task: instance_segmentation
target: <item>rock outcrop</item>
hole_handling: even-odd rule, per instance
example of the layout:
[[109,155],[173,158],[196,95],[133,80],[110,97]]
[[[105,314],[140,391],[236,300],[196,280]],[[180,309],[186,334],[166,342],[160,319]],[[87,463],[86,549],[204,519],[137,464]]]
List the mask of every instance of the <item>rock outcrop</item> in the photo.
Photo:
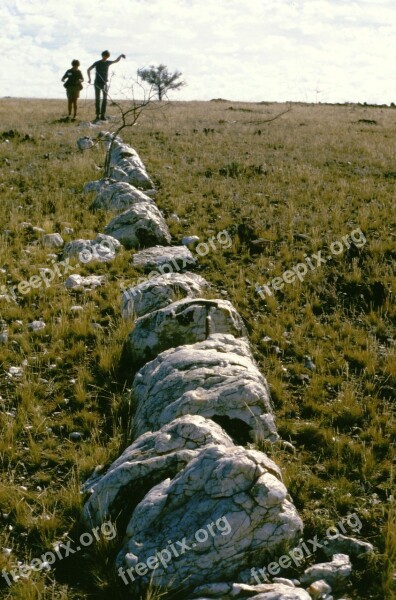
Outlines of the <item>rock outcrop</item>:
[[134,254],[133,259],[133,265],[137,268],[139,268],[146,272],[155,272],[152,276],[157,276],[161,274],[182,271],[195,264],[196,260],[189,249],[185,246],[180,246],[166,247],[158,245],[153,247],[143,250]]
[[267,382],[259,371],[253,360],[247,340],[243,338],[237,339],[231,335],[214,334],[203,342],[191,345],[182,346],[163,352],[155,359],[143,367],[136,375],[133,383],[132,392],[136,405],[133,429],[134,433],[138,435],[147,431],[159,429],[176,418],[186,414],[196,414],[217,420],[238,444],[251,441],[254,436],[263,437],[274,441],[278,439],[272,413],[272,409]]
[[91,495],[84,506],[83,517],[87,526],[97,525],[110,518],[118,521],[126,518],[129,520],[134,509],[152,487],[170,477],[174,476],[206,447],[211,444],[231,448],[233,443],[230,437],[214,422],[198,416],[186,415],[170,423],[154,433],[149,432],[141,436],[123,452],[121,456],[108,467],[106,473],[86,482],[83,489]]
[[[233,577],[237,571],[251,564],[251,560],[273,556],[286,542],[293,543],[302,532],[302,522],[288,496],[278,468],[264,453],[239,447],[212,446],[201,451],[177,476],[154,487],[137,506],[127,527],[124,545],[117,557],[117,566],[126,569],[133,574],[133,568],[159,553],[158,566],[135,578],[129,585],[131,592],[145,588],[151,580],[154,585],[171,586],[173,590],[193,588],[204,583],[219,581]],[[185,542],[183,551],[174,556],[173,547],[177,539]]]
[[106,179],[108,180],[103,180],[103,185],[97,190],[97,194],[91,205],[91,208],[96,209],[102,209],[110,211],[119,212],[124,211],[135,204],[143,202],[154,205],[154,201],[147,195],[130,184],[126,182],[119,182]]
[[200,276],[192,273],[170,273],[155,277],[130,287],[123,292],[122,298],[121,313],[124,318],[140,317],[154,311],[169,305],[176,301],[182,297],[196,298],[202,296],[205,290],[209,288],[208,282]]
[[158,208],[150,203],[142,202],[134,205],[119,215],[113,218],[105,228],[105,232],[119,240],[127,249],[136,248],[142,248],[157,244],[170,244],[171,238],[168,228],[162,215]]
[[137,319],[133,330],[128,337],[127,343],[128,349],[136,364],[141,364],[152,359],[165,350],[186,344],[192,344],[205,340],[209,335],[217,333],[231,334],[236,337],[245,336],[246,332],[242,319],[230,302],[223,300],[208,300],[200,298],[193,299],[187,298],[173,303],[165,307],[150,313]]

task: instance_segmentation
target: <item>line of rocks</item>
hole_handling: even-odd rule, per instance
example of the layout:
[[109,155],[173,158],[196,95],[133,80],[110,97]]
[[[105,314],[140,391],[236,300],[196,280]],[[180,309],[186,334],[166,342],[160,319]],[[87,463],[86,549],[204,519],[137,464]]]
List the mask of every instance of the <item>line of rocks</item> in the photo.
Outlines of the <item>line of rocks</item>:
[[[155,189],[137,152],[118,138],[113,141],[110,159],[111,177],[87,184],[84,191],[96,193],[91,208],[108,210],[116,214],[95,240],[77,240],[64,246],[63,256],[80,256],[87,246],[93,254],[93,248],[105,240],[114,252],[99,253],[99,260],[112,260],[119,248],[134,249],[133,264],[145,272],[157,269],[157,276],[124,290],[120,309],[124,318],[134,319],[134,327],[125,343],[131,367],[136,372],[130,394],[136,409],[129,429],[134,442],[107,469],[96,472],[82,487],[87,496],[82,516],[87,527],[97,526],[109,518],[116,522],[121,541],[115,565],[127,580],[126,594],[135,597],[151,584],[200,600],[242,598],[289,600],[332,597],[328,583],[308,592],[288,579],[281,579],[270,584],[229,583],[243,580],[243,571],[254,565],[263,565],[275,559],[298,542],[302,532],[302,522],[282,480],[280,469],[265,453],[250,448],[249,443],[259,438],[276,443],[278,439],[268,385],[255,363],[242,319],[230,302],[203,297],[210,285],[205,279],[187,270],[195,261],[186,246],[171,246],[171,237],[165,221],[154,201]],[[167,562],[151,560],[177,540],[194,541],[195,532],[222,519],[229,524],[229,531],[206,537],[204,542],[189,544],[188,550]],[[161,274],[163,264],[176,264],[176,272]],[[321,574],[306,579],[307,585],[316,584]],[[112,134],[103,134],[102,138],[109,148]],[[328,563],[334,573],[338,566]]]

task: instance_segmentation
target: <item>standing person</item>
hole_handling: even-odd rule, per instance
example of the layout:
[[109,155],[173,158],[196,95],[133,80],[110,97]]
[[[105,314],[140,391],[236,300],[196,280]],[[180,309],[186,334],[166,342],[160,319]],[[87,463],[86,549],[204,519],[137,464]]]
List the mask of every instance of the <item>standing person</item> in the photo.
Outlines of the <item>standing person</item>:
[[[109,50],[102,51],[102,59],[95,62],[87,69],[88,79],[88,83],[91,83],[91,79],[90,72],[95,68],[96,72],[94,84],[95,90],[96,122],[100,120],[106,120],[107,97],[108,89],[107,84],[109,67],[113,64],[119,62],[121,58],[126,58],[124,54],[121,54],[116,60],[112,61],[108,60],[110,56]],[[101,93],[102,95],[102,104],[101,101]]]
[[66,79],[64,86],[66,88],[68,103],[68,118],[71,118],[72,108],[73,108],[73,120],[75,120],[77,115],[77,101],[79,97],[80,92],[83,88],[82,83],[84,81],[83,76],[80,70],[79,71],[80,62],[76,59],[72,61],[72,69],[67,70],[61,80],[63,83]]

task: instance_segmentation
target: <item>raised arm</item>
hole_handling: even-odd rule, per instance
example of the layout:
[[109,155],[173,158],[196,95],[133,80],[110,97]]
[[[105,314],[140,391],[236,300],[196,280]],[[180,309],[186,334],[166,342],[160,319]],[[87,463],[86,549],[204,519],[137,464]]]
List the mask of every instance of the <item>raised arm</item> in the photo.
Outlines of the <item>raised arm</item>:
[[120,58],[126,58],[125,54],[122,54],[118,56],[118,58],[113,61],[109,61],[111,65],[112,64],[117,63],[122,59]]

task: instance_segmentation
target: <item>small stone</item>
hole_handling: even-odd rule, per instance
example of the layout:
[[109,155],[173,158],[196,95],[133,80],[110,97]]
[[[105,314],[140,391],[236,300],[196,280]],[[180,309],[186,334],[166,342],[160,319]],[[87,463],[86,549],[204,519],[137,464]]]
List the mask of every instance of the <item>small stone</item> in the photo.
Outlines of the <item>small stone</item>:
[[82,306],[78,305],[74,305],[70,307],[70,311],[73,312],[80,312],[84,310],[84,308]]
[[6,332],[2,332],[0,335],[0,343],[2,344],[6,344],[8,341],[8,333]]
[[80,150],[85,150],[93,147],[94,145],[93,139],[88,136],[83,136],[77,140],[77,145]]
[[200,240],[200,239],[198,236],[194,235],[190,236],[186,236],[182,238],[182,245],[189,246],[189,245],[194,244]]
[[22,376],[23,371],[21,367],[19,367],[11,366],[8,371],[8,374],[12,377],[18,377]]
[[45,322],[41,321],[34,321],[28,324],[28,328],[35,332],[44,329],[46,326]]
[[84,277],[83,276],[76,274],[69,276],[65,282],[65,287],[69,289],[81,289],[86,290],[93,289],[102,285],[104,281],[104,276],[97,276],[93,275]]
[[311,584],[307,589],[310,594],[314,600],[320,600],[327,597],[332,591],[331,586],[324,580],[318,580]]
[[304,573],[300,578],[303,585],[309,585],[315,582],[315,581],[324,580],[334,589],[339,589],[344,586],[352,571],[352,567],[349,556],[345,554],[334,554],[331,562],[315,564],[304,571]]
[[313,371],[317,368],[316,367],[312,360],[310,356],[306,355],[304,358],[305,360],[304,364],[305,368],[306,368]]
[[47,234],[42,237],[42,242],[44,246],[54,248],[63,246],[64,242],[64,241],[60,234],[58,233],[50,233],[52,234]]
[[75,431],[75,432],[70,433],[69,437],[71,441],[76,442],[81,441],[83,438],[83,434],[80,432]]
[[364,554],[373,553],[374,549],[373,545],[367,542],[351,537],[346,536],[339,534],[336,538],[329,540],[327,545],[323,547],[323,551],[326,556],[330,557],[337,553],[347,554],[353,558],[357,558]]

